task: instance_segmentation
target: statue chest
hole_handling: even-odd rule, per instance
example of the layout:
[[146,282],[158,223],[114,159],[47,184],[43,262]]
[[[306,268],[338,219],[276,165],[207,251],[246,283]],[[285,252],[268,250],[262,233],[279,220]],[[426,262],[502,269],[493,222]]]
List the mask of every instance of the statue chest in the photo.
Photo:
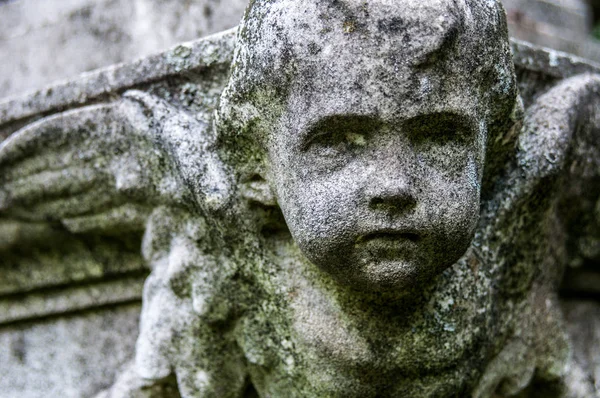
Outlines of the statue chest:
[[262,396],[293,396],[288,391],[300,391],[297,396],[386,396],[385,391],[395,391],[395,396],[430,396],[418,391],[418,384],[426,380],[432,391],[459,391],[464,383],[473,376],[468,373],[468,357],[476,348],[473,343],[485,333],[485,328],[470,327],[479,323],[469,308],[471,301],[456,301],[456,287],[411,305],[398,304],[394,307],[384,300],[377,303],[367,301],[357,292],[343,296],[335,284],[321,278],[319,273],[288,251],[279,259],[286,259],[268,283],[270,290],[255,308],[255,312],[243,322],[239,342],[250,365],[252,379]]
[[[407,326],[392,318],[387,326],[379,319],[364,319],[340,310],[334,301],[328,299],[326,295],[310,289],[293,291],[285,316],[256,316],[261,319],[250,324],[258,331],[250,334],[257,337],[250,349],[245,350],[250,363],[251,378],[261,396],[297,396],[364,397],[387,396],[442,396],[449,391],[459,391],[470,376],[463,369],[463,347],[445,345],[445,339],[420,329]],[[432,394],[424,394],[420,389],[426,379]],[[262,327],[274,331],[266,339]]]

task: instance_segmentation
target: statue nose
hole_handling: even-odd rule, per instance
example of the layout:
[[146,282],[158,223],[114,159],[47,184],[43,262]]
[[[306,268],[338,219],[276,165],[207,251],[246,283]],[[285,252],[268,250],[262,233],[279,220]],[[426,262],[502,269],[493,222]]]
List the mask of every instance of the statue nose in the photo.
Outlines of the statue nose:
[[402,212],[414,207],[417,203],[417,183],[419,174],[417,156],[408,138],[402,132],[394,131],[383,136],[368,162],[368,171],[366,175],[366,197],[370,208],[376,210],[384,210],[391,213]]
[[401,212],[409,209],[415,206],[417,202],[413,184],[409,180],[406,176],[389,175],[384,178],[373,179],[370,184],[367,192],[370,208],[376,210],[382,210],[392,212]]

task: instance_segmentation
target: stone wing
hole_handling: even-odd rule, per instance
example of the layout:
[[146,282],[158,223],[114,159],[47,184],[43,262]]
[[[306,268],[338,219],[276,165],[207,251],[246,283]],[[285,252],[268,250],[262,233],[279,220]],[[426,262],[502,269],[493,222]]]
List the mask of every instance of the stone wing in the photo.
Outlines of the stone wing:
[[211,153],[211,138],[207,124],[197,120],[157,98],[141,92],[131,91],[118,101],[107,104],[91,106],[43,119],[18,131],[0,145],[0,218],[33,222],[61,223],[67,230],[77,233],[142,230],[150,211],[157,206],[179,207],[192,211],[201,210],[203,206],[217,206],[222,202],[227,191],[227,181],[215,154]]
[[591,156],[598,153],[600,145],[598,139],[600,132],[600,75],[586,74],[567,79],[540,96],[527,111],[518,144],[517,161],[522,170],[533,180],[538,181],[569,170],[584,173],[583,177],[600,172],[597,166],[600,161]]
[[578,267],[584,263],[598,263],[600,259],[600,75],[587,74],[578,76],[565,80],[538,98],[526,114],[523,129],[519,138],[517,156],[517,162],[531,193],[545,193],[556,197],[556,213],[566,237],[566,248],[569,265]]
[[[210,344],[203,340],[197,345],[198,335],[211,335],[205,320],[215,313],[219,279],[227,276],[220,261],[202,252],[198,244],[209,232],[204,221],[210,213],[228,205],[230,194],[230,184],[223,164],[214,150],[214,136],[208,123],[199,120],[155,97],[139,91],[130,91],[117,101],[107,104],[91,106],[43,119],[17,132],[0,145],[0,252],[36,244],[42,239],[52,241],[58,230],[65,229],[73,234],[122,235],[143,232],[142,255],[152,272],[145,283],[136,366],[131,365],[108,394],[116,397],[173,389],[171,373],[175,371],[185,392],[186,367],[195,364],[200,368],[219,368],[223,359],[205,353],[222,342],[214,336],[216,343]],[[244,375],[237,376],[242,370],[234,369],[238,383],[227,382],[226,388],[236,391],[243,387]],[[191,344],[178,351],[177,338]],[[230,374],[224,371],[210,377],[226,377]],[[187,350],[194,343],[195,350]]]

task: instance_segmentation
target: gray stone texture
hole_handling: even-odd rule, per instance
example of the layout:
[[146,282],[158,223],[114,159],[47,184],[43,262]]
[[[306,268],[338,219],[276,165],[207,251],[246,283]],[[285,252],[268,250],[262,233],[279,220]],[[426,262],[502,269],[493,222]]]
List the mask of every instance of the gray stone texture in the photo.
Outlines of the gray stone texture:
[[[52,82],[73,77],[80,73],[120,62],[129,61],[167,48],[179,42],[191,40],[227,29],[237,25],[247,4],[247,0],[130,0],[19,0],[0,2],[0,55],[5,60],[0,65],[0,97],[16,95],[29,90],[38,89]],[[600,60],[600,44],[590,38],[590,9],[584,0],[502,0],[508,14],[510,34],[516,38],[586,57],[595,60]]]
[[148,55],[165,49],[177,43],[194,39],[230,28],[237,24],[247,3],[245,0],[167,0],[19,0],[0,3],[0,97],[18,94],[29,90],[40,88],[52,82],[73,77],[83,72]]
[[[0,135],[8,138],[0,147],[0,303],[3,307],[1,364],[7,368],[0,395],[26,397],[48,396],[157,397],[186,396],[370,396],[583,397],[597,395],[597,301],[583,301],[582,295],[598,293],[584,274],[597,275],[598,122],[598,67],[581,59],[513,41],[511,60],[502,20],[493,3],[459,2],[465,8],[446,13],[449,1],[395,3],[309,2],[311,24],[305,25],[297,2],[279,1],[267,6],[259,1],[242,25],[238,42],[233,31],[185,44],[129,64],[113,66],[27,95],[0,102]],[[574,298],[561,302],[556,295],[563,269],[568,268],[564,289]],[[140,334],[133,359],[139,300],[142,296]],[[298,131],[313,134],[304,144],[298,146]],[[404,57],[395,57],[391,43],[405,50]],[[390,240],[406,248],[395,252]],[[365,257],[370,268],[357,266]],[[516,101],[516,83],[523,102]],[[455,130],[471,132],[456,138]]]
[[4,398],[29,397],[61,397],[70,398],[89,397],[112,384],[115,378],[125,367],[133,354],[138,326],[138,315],[141,307],[136,303],[53,318],[40,319],[35,322],[0,326],[0,395]]
[[591,2],[587,0],[502,0],[508,14],[509,32],[513,37],[547,47],[576,54],[596,61],[600,60],[600,41],[592,37],[592,17]]

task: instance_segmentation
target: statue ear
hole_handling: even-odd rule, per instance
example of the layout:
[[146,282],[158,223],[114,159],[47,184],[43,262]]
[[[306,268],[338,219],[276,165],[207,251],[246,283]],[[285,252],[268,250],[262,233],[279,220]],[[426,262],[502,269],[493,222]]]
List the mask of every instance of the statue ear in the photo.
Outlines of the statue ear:
[[243,199],[249,202],[253,202],[261,205],[267,207],[277,206],[277,199],[270,185],[263,176],[256,174],[250,179],[241,184],[241,195]]

